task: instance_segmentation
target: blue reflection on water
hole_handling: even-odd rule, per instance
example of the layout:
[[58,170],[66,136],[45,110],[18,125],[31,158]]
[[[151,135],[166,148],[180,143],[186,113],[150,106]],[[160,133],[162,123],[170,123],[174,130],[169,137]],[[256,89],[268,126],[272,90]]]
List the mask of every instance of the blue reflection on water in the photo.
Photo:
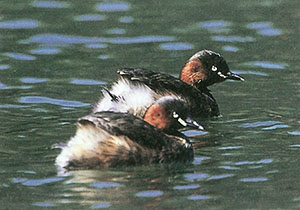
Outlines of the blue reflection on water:
[[29,61],[36,60],[36,57],[33,56],[20,53],[5,53],[3,54],[11,58],[18,60],[24,60]]
[[162,191],[158,191],[157,189],[157,191],[153,190],[154,191],[144,191],[136,194],[137,197],[158,197],[163,195],[163,192]]
[[106,19],[107,18],[103,15],[93,14],[87,14],[85,15],[81,15],[77,16],[74,18],[76,22],[77,21],[101,21]]
[[187,198],[190,200],[206,200],[211,198],[211,196],[199,195],[192,195]]
[[139,37],[135,37],[131,38],[127,37],[118,38],[110,39],[109,42],[115,44],[134,44],[143,43],[160,42],[164,42],[173,41],[174,39],[173,37],[165,36],[143,36]]
[[252,37],[246,36],[248,37],[234,36],[213,36],[212,39],[214,41],[229,42],[239,42],[243,43],[248,42],[252,42],[256,40]]
[[262,122],[246,123],[245,123],[241,125],[240,126],[240,127],[247,128],[254,128],[259,127],[270,126],[282,123],[278,121],[262,121]]
[[26,84],[30,84],[43,83],[48,81],[48,79],[44,79],[34,78],[22,78],[21,81],[22,82]]
[[42,55],[52,55],[57,54],[61,52],[61,50],[57,48],[39,48],[41,49],[37,49],[31,50],[32,55],[33,54]]
[[22,179],[14,178],[13,181],[15,183],[21,183],[26,186],[30,186],[33,187],[42,185],[52,183],[59,182],[64,180],[64,178],[58,177],[53,177],[55,178],[38,179],[29,180],[27,179]]
[[6,70],[10,68],[10,65],[7,65],[3,64],[5,65],[0,65],[0,70]]
[[276,125],[264,128],[261,129],[265,130],[273,130],[283,128],[288,128],[291,126],[281,124],[280,125]]
[[178,190],[185,190],[196,189],[200,187],[201,186],[196,184],[194,185],[186,185],[178,186],[174,186],[173,189]]
[[98,11],[105,12],[115,12],[126,11],[130,9],[130,5],[127,3],[101,3],[96,6],[96,7]]
[[228,46],[224,46],[221,48],[225,51],[230,52],[238,52],[239,50],[239,48],[232,46],[226,45]]
[[72,79],[71,84],[82,85],[106,85],[107,83],[105,82],[93,80],[76,79]]
[[36,1],[32,4],[34,7],[45,8],[66,8],[70,7],[70,4],[62,1]]
[[92,49],[100,49],[107,48],[107,44],[95,43],[97,44],[86,44],[86,47]]
[[35,20],[14,20],[16,21],[12,21],[0,22],[0,28],[3,29],[31,29],[39,27],[39,22]]
[[266,76],[264,77],[269,76],[269,74],[261,72],[253,71],[235,71],[235,73],[243,75],[244,74],[253,75],[262,76]]
[[103,203],[93,205],[91,208],[92,209],[98,209],[107,208],[111,207],[111,204],[107,202],[103,202]]
[[226,146],[228,147],[223,147],[217,148],[220,150],[226,150],[239,149],[244,148],[241,146]]
[[108,55],[101,55],[97,57],[102,60],[107,60],[112,58],[112,56]]
[[208,180],[218,180],[227,178],[235,176],[234,174],[224,174],[220,175],[217,175],[209,177]]
[[281,30],[273,28],[273,23],[269,22],[255,22],[247,25],[248,28],[257,30],[257,33],[264,36],[277,36],[282,34]]
[[161,44],[160,47],[161,49],[166,50],[175,51],[186,50],[190,50],[194,48],[195,47],[191,44],[187,43],[163,43],[165,44]]
[[12,88],[0,82],[0,89],[5,90],[10,89]]
[[142,43],[163,42],[174,41],[174,37],[166,36],[154,36],[156,35],[150,36],[131,37],[127,37],[111,38],[112,39],[106,38],[87,37],[75,36],[64,35],[54,34],[42,34],[31,37],[30,39],[21,41],[21,43],[27,44],[34,43],[38,43],[48,45],[72,44],[95,44],[102,43],[123,44],[135,44]]
[[264,36],[278,36],[282,34],[281,30],[277,29],[261,29],[263,30],[259,30],[258,33]]
[[208,174],[200,173],[194,173],[192,174],[186,174],[184,177],[190,181],[198,181],[208,178],[209,176]]
[[109,29],[106,31],[108,34],[112,34],[121,35],[126,33],[126,30],[121,28],[112,28],[114,29]]
[[66,107],[83,107],[91,105],[89,104],[88,104],[76,101],[71,101],[58,99],[54,99],[46,97],[36,96],[27,96],[25,97],[21,97],[19,100],[20,103],[31,104],[51,104]]
[[133,22],[134,19],[133,18],[129,16],[127,16],[119,18],[119,21],[122,23],[129,23]]
[[74,36],[55,34],[41,34],[32,37],[28,40],[22,42],[27,44],[32,43],[38,43],[51,45],[68,44],[83,44],[92,43],[103,42],[106,40],[102,38],[84,37],[78,36]]
[[297,135],[298,136],[299,135],[300,137],[300,131],[295,131],[293,132],[288,132],[288,134],[293,135]]
[[115,188],[123,187],[123,185],[117,183],[111,182],[96,182],[98,183],[94,183],[90,186],[97,188],[98,189]]
[[268,180],[268,178],[262,177],[258,177],[256,178],[248,178],[240,179],[240,181],[245,182],[264,182]]
[[195,157],[193,163],[194,165],[198,165],[202,164],[203,161],[210,159],[210,157]]
[[209,31],[209,32],[216,33],[228,32],[229,31],[228,27],[232,24],[229,22],[220,20],[220,21],[213,20],[211,21],[201,22],[199,25],[200,28],[203,28]]
[[250,62],[244,64],[246,65],[251,66],[262,67],[260,68],[271,69],[285,69],[288,65],[286,64],[274,63],[263,61],[253,61],[255,62]]
[[52,203],[46,202],[38,202],[34,204],[36,205],[34,206],[43,207],[54,207],[58,205]]
[[272,28],[273,24],[270,22],[253,22],[255,23],[251,23],[247,25],[247,28],[252,29],[259,29]]
[[230,26],[230,23],[226,21],[216,21],[212,20],[214,21],[208,21],[200,23],[200,26],[203,28],[211,29],[211,28],[215,29],[218,28],[222,28]]

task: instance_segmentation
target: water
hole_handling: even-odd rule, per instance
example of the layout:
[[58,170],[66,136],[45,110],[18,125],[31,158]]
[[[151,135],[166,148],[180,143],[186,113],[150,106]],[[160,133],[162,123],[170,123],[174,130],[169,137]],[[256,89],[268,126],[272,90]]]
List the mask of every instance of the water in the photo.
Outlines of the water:
[[[299,177],[300,127],[299,104],[300,100],[298,31],[300,18],[298,1],[275,1],[271,0],[257,1],[178,1],[84,1],[34,1],[24,0],[20,1],[0,1],[0,28],[0,131],[0,209],[162,209],[296,209],[300,207]],[[220,107],[223,118],[203,121],[207,132],[186,132],[194,141],[196,158],[191,164],[175,166],[145,166],[93,171],[74,171],[64,175],[58,174],[54,161],[60,150],[50,149],[53,144],[67,141],[74,134],[76,119],[87,114],[100,96],[101,86],[110,86],[117,78],[116,69],[124,67],[142,67],[165,72],[177,76],[185,61],[195,52],[205,48],[220,52],[225,58],[233,71],[246,77],[246,82],[226,82],[210,87]],[[203,141],[210,146],[203,147]]]

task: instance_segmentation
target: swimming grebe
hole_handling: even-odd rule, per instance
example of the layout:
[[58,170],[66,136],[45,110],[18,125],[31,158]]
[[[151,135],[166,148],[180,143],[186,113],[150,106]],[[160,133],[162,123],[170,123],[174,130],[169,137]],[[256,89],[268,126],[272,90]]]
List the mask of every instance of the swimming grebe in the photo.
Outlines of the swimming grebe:
[[96,105],[93,112],[102,111],[111,111],[129,113],[142,117],[146,110],[153,102],[161,97],[169,95],[172,96],[179,97],[184,100],[190,107],[192,114],[198,117],[210,117],[220,115],[218,104],[206,87],[215,83],[224,81],[227,79],[244,80],[243,78],[229,71],[229,69],[224,58],[217,53],[206,50],[202,50],[191,57],[181,72],[181,79],[177,79],[172,76],[165,74],[144,69],[125,68],[118,71],[118,73],[121,77],[112,87],[109,91],[104,91],[104,96]]
[[194,121],[189,118],[189,111],[188,107],[183,100],[169,96],[161,98],[148,108],[144,116],[144,120],[130,114],[113,112],[100,112],[89,115],[78,120],[78,124],[76,134],[63,148],[56,160],[56,165],[61,168],[70,169],[80,168],[93,169],[109,167],[125,166],[152,163],[167,163],[179,161],[184,162],[193,160],[193,148],[189,141],[178,129],[183,127],[190,126],[200,129],[204,129]]

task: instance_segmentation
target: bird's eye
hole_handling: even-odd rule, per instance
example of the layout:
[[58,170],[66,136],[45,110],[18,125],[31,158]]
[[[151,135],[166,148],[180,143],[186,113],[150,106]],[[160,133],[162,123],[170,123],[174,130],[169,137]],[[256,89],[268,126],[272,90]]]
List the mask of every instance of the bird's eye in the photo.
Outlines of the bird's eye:
[[217,67],[216,66],[212,66],[211,70],[213,71],[217,71]]
[[175,112],[173,112],[173,118],[178,118],[180,116]]

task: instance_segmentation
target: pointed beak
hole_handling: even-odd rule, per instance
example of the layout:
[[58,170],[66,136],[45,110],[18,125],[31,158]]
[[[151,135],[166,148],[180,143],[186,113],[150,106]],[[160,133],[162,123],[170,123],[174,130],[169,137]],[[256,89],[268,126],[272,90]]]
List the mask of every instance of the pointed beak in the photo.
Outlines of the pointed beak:
[[226,79],[236,80],[245,81],[245,79],[239,75],[231,72],[229,71],[227,74]]
[[185,120],[181,119],[183,118],[179,118],[177,119],[180,124],[184,127],[188,127],[200,130],[204,130],[204,127],[200,125],[195,121],[189,118],[188,118]]

